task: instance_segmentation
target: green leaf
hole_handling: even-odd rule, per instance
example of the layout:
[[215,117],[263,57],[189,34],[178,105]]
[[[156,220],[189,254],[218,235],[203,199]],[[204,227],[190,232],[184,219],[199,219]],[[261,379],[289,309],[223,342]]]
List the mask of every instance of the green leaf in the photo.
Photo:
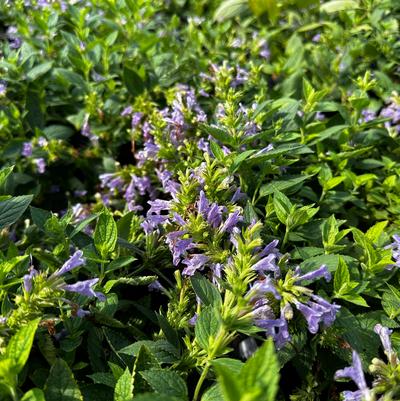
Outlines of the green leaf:
[[12,362],[12,370],[16,376],[20,372],[26,363],[28,359],[33,342],[34,338],[40,319],[35,319],[19,330],[10,340],[8,344],[4,355],[1,359],[10,359]]
[[327,182],[324,183],[323,188],[323,189],[325,192],[336,187],[338,185],[345,180],[345,177],[332,177],[334,178],[330,178]]
[[30,207],[30,211],[33,223],[40,229],[43,230],[45,226],[46,221],[50,218],[52,214],[49,211],[38,208],[31,206]]
[[376,243],[379,239],[381,235],[386,227],[388,223],[388,221],[383,221],[377,223],[373,226],[369,228],[365,235],[365,237],[374,243]]
[[216,364],[215,369],[217,374],[218,382],[220,386],[221,391],[223,395],[223,401],[240,401],[241,397],[244,392],[240,386],[239,375],[229,368],[225,366],[221,367]]
[[46,401],[42,390],[38,388],[34,388],[25,393],[21,400],[22,401]]
[[289,216],[292,206],[291,202],[290,201],[283,193],[279,191],[275,191],[274,194],[273,200],[274,210],[279,220],[282,224],[286,224],[287,218]]
[[157,394],[157,396],[155,399],[154,393],[143,393],[145,394],[140,394],[136,396],[135,395],[134,401],[185,401],[180,398],[179,398],[172,396],[161,394]]
[[32,69],[27,73],[27,77],[29,81],[33,81],[37,79],[48,72],[52,67],[53,63],[53,61],[48,61],[50,62],[45,62],[37,66]]
[[145,83],[141,77],[138,73],[138,72],[133,69],[129,68],[125,66],[123,69],[123,80],[126,87],[128,91],[131,95],[135,97],[139,95],[144,92],[145,88]]
[[309,144],[309,145],[313,145],[323,141],[339,133],[349,127],[346,125],[337,125],[339,126],[334,126],[326,129],[316,134],[312,135],[309,136],[312,137],[316,137],[316,139],[312,140]]
[[216,142],[212,141],[210,143],[210,147],[212,152],[216,159],[217,159],[220,161],[224,161],[225,157],[223,150],[221,148]]
[[382,306],[385,312],[386,312],[390,319],[394,319],[400,315],[400,292],[394,287],[388,284],[390,291],[386,291],[383,293],[381,303],[382,301]]
[[1,169],[0,172],[0,188],[2,188],[5,184],[8,178],[12,172],[14,168],[14,166],[9,166],[11,167],[6,167]]
[[71,127],[60,125],[51,125],[44,128],[43,132],[47,139],[51,140],[53,139],[57,139],[66,140],[72,136],[74,132],[74,131]]
[[198,296],[205,306],[220,305],[222,301],[220,293],[216,287],[207,279],[202,275],[197,273],[192,276],[190,280],[193,288],[197,296]]
[[92,379],[94,383],[98,384],[102,384],[112,388],[114,389],[115,385],[116,385],[116,381],[112,373],[106,372],[97,372],[87,376]]
[[245,364],[241,361],[236,359],[228,358],[220,358],[216,359],[211,362],[214,367],[218,366],[218,368],[222,369],[227,368],[236,373],[239,374],[244,365]]
[[212,345],[213,341],[218,333],[221,326],[221,322],[218,314],[215,308],[210,307],[206,307],[202,309],[202,310],[196,322],[195,326],[195,330],[196,340],[199,344],[204,350],[208,350]]
[[51,368],[44,390],[46,401],[83,401],[83,397],[75,380],[73,374],[65,361],[61,359],[58,359]]
[[346,10],[355,9],[359,8],[359,5],[357,1],[351,0],[334,0],[323,4],[320,6],[320,10],[325,12],[328,13],[332,13]]
[[334,276],[334,290],[335,296],[341,295],[343,293],[347,283],[350,282],[350,274],[347,265],[343,260],[342,258],[339,258],[339,264]]
[[94,236],[94,241],[95,245],[103,259],[106,258],[114,249],[116,245],[117,241],[117,226],[111,213],[107,211],[100,214],[98,221],[96,225]]
[[16,222],[22,215],[29,205],[32,200],[33,195],[25,195],[21,196],[14,197],[0,202],[0,230]]
[[127,367],[122,375],[121,375],[116,384],[114,392],[114,401],[129,401],[133,400],[133,378],[128,368]]
[[223,144],[230,145],[232,145],[234,141],[232,136],[229,133],[222,129],[214,126],[210,126],[205,124],[201,124],[200,127],[201,130],[210,135],[219,141]]
[[260,189],[260,196],[263,197],[278,191],[284,192],[289,189],[295,187],[299,186],[302,182],[310,178],[311,176],[300,175],[302,176],[297,176],[285,179],[286,180],[276,180],[264,185]]
[[176,362],[179,356],[178,350],[166,340],[156,340],[158,341],[142,340],[144,341],[139,341],[125,347],[119,350],[118,352],[124,354],[136,356],[138,355],[142,346],[146,346],[156,358],[160,363],[171,363]]
[[214,14],[214,20],[221,21],[238,16],[239,15],[248,10],[248,0],[224,0],[220,5]]
[[184,399],[188,399],[188,392],[187,387],[185,382],[176,372],[163,369],[154,369],[140,372],[141,376],[145,379],[155,392],[162,394],[174,396]]
[[259,387],[262,389],[259,397],[254,399],[261,401],[274,401],[278,390],[279,374],[279,366],[272,338],[270,337],[249,359],[242,368],[239,377],[239,384],[245,393],[251,392],[255,387]]
[[131,285],[133,286],[148,285],[156,280],[157,280],[157,276],[139,276],[135,277],[121,277],[117,279],[109,280],[108,280],[104,286],[104,292],[107,293],[116,285],[119,284]]

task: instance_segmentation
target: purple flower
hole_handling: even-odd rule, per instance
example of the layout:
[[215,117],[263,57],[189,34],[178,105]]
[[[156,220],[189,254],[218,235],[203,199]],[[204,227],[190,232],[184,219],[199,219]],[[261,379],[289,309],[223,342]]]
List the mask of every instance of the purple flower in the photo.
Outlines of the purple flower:
[[234,212],[229,214],[228,217],[224,223],[221,227],[220,230],[222,233],[227,232],[231,232],[234,227],[241,221],[243,220],[242,216],[240,214],[240,210],[239,212],[238,210]]
[[194,254],[182,261],[187,266],[182,272],[182,274],[187,276],[191,276],[198,270],[202,270],[205,264],[209,261],[209,257],[205,255],[199,254]]
[[62,289],[67,290],[65,291],[73,292],[89,297],[95,297],[99,299],[101,301],[105,301],[106,297],[102,293],[93,291],[93,288],[97,283],[100,280],[97,278],[93,279],[91,279],[77,282],[73,284],[66,284],[62,286]]
[[260,273],[265,273],[263,272],[270,271],[276,273],[274,274],[279,276],[280,271],[279,267],[275,262],[277,254],[271,253],[270,254],[262,258],[256,263],[252,266],[253,269]]
[[148,285],[148,290],[151,291],[160,291],[160,292],[164,290],[164,288],[160,282],[158,281],[160,280],[156,280],[154,281]]
[[198,314],[196,313],[191,317],[193,318],[189,319],[188,324],[191,326],[195,326],[198,316]]
[[146,160],[155,160],[158,153],[160,149],[158,145],[154,144],[153,142],[147,141],[144,146],[144,149],[136,153],[135,156],[138,161],[138,166],[142,166]]
[[394,266],[399,267],[400,267],[400,236],[396,234],[394,235],[393,236],[394,242],[391,244],[385,247],[385,249],[392,249],[392,258],[394,259],[395,263],[387,266],[386,269],[388,270],[392,270]]
[[397,356],[395,352],[392,347],[390,336],[391,335],[393,331],[388,328],[383,326],[380,324],[376,324],[374,328],[375,334],[376,332],[379,336],[385,353],[387,357],[390,362],[394,359],[394,362],[398,362]]
[[37,158],[39,159],[34,159],[34,163],[36,164],[37,170],[39,174],[43,174],[45,171],[46,167],[46,163],[44,159],[45,158]]
[[319,33],[315,34],[312,38],[312,42],[317,43],[319,42],[321,38],[321,34]]
[[33,147],[32,143],[30,142],[24,142],[22,148],[21,155],[25,157],[30,157],[32,155]]
[[276,288],[270,277],[266,277],[265,279],[256,281],[251,287],[249,291],[247,292],[246,297],[250,298],[251,303],[252,302],[261,299],[268,293],[272,293],[277,300],[281,300],[281,296],[280,294]]
[[41,136],[41,137],[38,138],[38,144],[40,147],[44,147],[47,146],[48,142],[46,139],[47,138],[45,138]]
[[32,288],[32,283],[33,279],[37,274],[38,276],[38,272],[36,269],[32,268],[29,270],[29,274],[24,275],[23,278],[24,288],[26,292],[30,292]]
[[335,379],[348,378],[354,381],[357,386],[359,390],[354,392],[346,391],[342,393],[345,401],[357,400],[362,401],[372,401],[372,396],[370,391],[366,383],[365,377],[363,372],[360,358],[356,351],[353,351],[352,356],[353,360],[353,364],[349,367],[339,370],[335,374]]
[[107,187],[109,189],[113,191],[114,190],[121,190],[124,185],[125,184],[123,180],[118,174],[119,173],[104,173],[99,176],[100,182],[101,180],[100,186],[103,188]]
[[169,201],[158,199],[157,199],[153,201],[148,201],[148,204],[151,206],[149,210],[148,211],[148,215],[152,214],[156,214],[158,215],[163,211],[169,211],[171,206]]
[[319,328],[319,324],[322,322],[325,327],[332,325],[336,317],[336,314],[341,307],[335,304],[331,304],[322,298],[313,294],[312,293],[311,297],[313,301],[309,300],[306,305],[299,302],[296,302],[295,304],[298,310],[302,313],[308,324],[309,331],[313,334],[317,333]]
[[233,79],[231,83],[231,87],[235,88],[240,85],[244,84],[248,81],[249,75],[248,71],[243,68],[239,67],[237,67],[236,70],[236,75],[234,79]]
[[90,315],[90,311],[83,310],[82,308],[78,308],[78,310],[76,312],[76,316],[80,318],[83,318],[89,315]]
[[194,244],[191,238],[183,239],[182,238],[185,233],[184,231],[174,231],[167,234],[166,237],[167,237],[166,241],[173,256],[173,263],[176,267],[179,264],[181,256],[186,254],[186,252],[194,247]]
[[297,282],[302,281],[308,281],[318,279],[323,277],[328,283],[331,279],[331,274],[328,269],[326,265],[321,265],[321,267],[313,271],[307,273],[303,275],[300,275],[301,273],[300,269],[296,269],[296,273],[299,274],[298,279],[297,277]]
[[199,199],[197,203],[197,208],[199,213],[203,215],[204,218],[206,218],[210,207],[209,205],[209,201],[207,199],[205,194],[203,190],[201,190]]
[[366,123],[372,121],[376,118],[376,112],[372,110],[366,109],[365,109],[361,111],[361,116],[359,120],[357,121],[361,124],[362,123]]
[[4,81],[0,81],[0,96],[5,96],[7,91],[7,83]]
[[143,115],[141,112],[136,112],[132,114],[131,125],[132,128],[136,128],[140,123]]
[[207,216],[207,221],[211,227],[216,228],[221,224],[222,220],[222,212],[226,209],[222,206],[218,206],[218,204],[214,203],[209,207],[209,210]]
[[267,335],[273,337],[277,349],[281,349],[291,338],[290,334],[288,330],[288,325],[282,311],[280,319],[255,319],[255,325],[265,330]]
[[127,106],[129,107],[124,108],[120,115],[123,117],[128,116],[132,114],[133,110],[132,106]]
[[80,266],[84,264],[86,260],[83,256],[83,252],[81,250],[77,250],[62,266],[62,267],[55,272],[54,272],[52,276],[57,277],[61,276],[75,268]]

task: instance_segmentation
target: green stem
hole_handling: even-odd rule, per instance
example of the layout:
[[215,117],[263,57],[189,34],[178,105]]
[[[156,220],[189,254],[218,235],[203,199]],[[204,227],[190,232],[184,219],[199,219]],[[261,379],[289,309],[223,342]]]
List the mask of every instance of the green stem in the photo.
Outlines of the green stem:
[[225,337],[226,332],[224,328],[222,328],[217,337],[213,347],[207,359],[206,365],[197,383],[194,394],[193,399],[193,401],[197,401],[199,398],[201,388],[211,366],[210,363],[213,360],[219,349],[221,344],[223,341]]

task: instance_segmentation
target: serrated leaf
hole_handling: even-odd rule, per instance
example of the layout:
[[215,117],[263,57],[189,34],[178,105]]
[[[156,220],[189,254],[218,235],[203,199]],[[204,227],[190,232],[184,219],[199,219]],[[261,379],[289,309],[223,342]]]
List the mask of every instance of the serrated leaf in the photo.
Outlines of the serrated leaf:
[[256,400],[274,401],[278,390],[279,374],[279,366],[277,357],[276,357],[274,345],[272,338],[270,337],[249,359],[242,368],[239,375],[239,383],[242,389],[246,392],[251,392],[256,387],[260,387],[262,390],[262,396]]
[[29,205],[33,198],[33,195],[25,195],[21,196],[14,197],[0,202],[0,230],[16,222],[22,215]]
[[133,399],[133,378],[128,368],[127,367],[122,375],[121,375],[116,384],[114,392],[114,401],[132,401]]
[[334,292],[336,296],[341,294],[345,288],[346,284],[350,281],[350,274],[347,266],[345,262],[340,257],[337,270],[335,271],[334,280]]
[[232,370],[226,367],[220,367],[216,364],[215,368],[217,375],[218,381],[224,401],[240,401],[243,393],[242,389],[239,382],[239,375]]
[[160,368],[160,364],[157,360],[155,356],[150,350],[149,348],[144,345],[141,345],[135,361],[133,369],[134,385],[134,394],[136,395],[143,392],[149,391],[152,389],[149,385],[139,373],[139,372],[147,370]]
[[62,359],[58,359],[51,368],[44,390],[46,401],[83,401],[83,397],[71,371],[66,362]]
[[130,285],[134,286],[147,285],[155,281],[159,277],[155,276],[139,276],[137,277],[121,277],[117,279],[109,280],[104,286],[104,292],[107,293],[112,289],[112,287],[118,284],[123,284]]
[[379,239],[381,235],[386,227],[388,223],[388,221],[383,221],[377,223],[373,226],[369,228],[365,235],[365,237],[374,243],[376,243]]
[[33,342],[34,338],[40,319],[35,319],[19,330],[16,334],[12,336],[8,344],[4,355],[1,359],[10,359],[12,362],[12,372],[16,375],[20,372],[26,363],[28,359]]
[[141,348],[144,344],[147,347],[160,363],[172,363],[176,361],[179,356],[179,351],[168,342],[169,341],[163,340],[152,341],[148,340],[143,340],[132,344],[120,349],[118,352],[123,354],[137,356]]
[[14,166],[9,166],[11,167],[6,167],[1,169],[0,172],[0,188],[1,188],[5,185],[8,178],[12,172],[14,168]]
[[147,382],[151,387],[154,391],[158,393],[167,395],[174,396],[184,399],[188,399],[188,392],[186,384],[182,378],[176,372],[163,369],[153,369],[151,370],[141,371],[140,374]]
[[227,132],[219,127],[211,126],[205,124],[201,124],[200,127],[201,130],[210,135],[214,138],[221,142],[223,144],[228,145],[232,145],[234,141],[232,136]]
[[106,372],[97,372],[87,376],[92,379],[94,383],[98,384],[102,384],[112,388],[114,389],[115,385],[116,385],[116,381],[112,373]]
[[116,245],[117,241],[117,226],[111,213],[107,211],[100,214],[98,221],[96,225],[94,236],[94,241],[95,245],[99,252],[102,257],[105,258],[113,251]]
[[312,140],[307,144],[312,145],[313,145],[323,141],[339,133],[349,127],[346,125],[340,125],[336,126],[330,127],[314,135],[312,135],[316,138]]
[[274,194],[273,200],[274,210],[279,220],[282,224],[286,224],[287,218],[289,216],[292,205],[290,201],[284,194],[279,191],[275,191]]
[[204,350],[208,350],[219,331],[221,326],[221,322],[217,313],[217,309],[210,307],[206,307],[202,309],[202,310],[196,322],[195,326],[195,330],[196,340],[198,343]]
[[304,181],[310,178],[312,176],[307,176],[297,176],[285,179],[286,180],[276,180],[264,185],[260,189],[260,196],[263,197],[278,191],[283,192],[294,187],[298,186]]
[[190,281],[193,288],[196,294],[200,299],[205,306],[218,305],[222,303],[220,292],[218,290],[210,281],[200,274],[197,273],[191,277]]

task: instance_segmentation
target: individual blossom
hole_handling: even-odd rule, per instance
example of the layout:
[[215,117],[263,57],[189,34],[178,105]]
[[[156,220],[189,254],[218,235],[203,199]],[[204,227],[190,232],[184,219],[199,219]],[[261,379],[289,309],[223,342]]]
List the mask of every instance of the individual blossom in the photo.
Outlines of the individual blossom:
[[372,110],[368,109],[365,109],[361,111],[361,116],[359,120],[357,121],[361,124],[362,123],[366,123],[374,120],[375,118],[376,120],[376,112]]
[[339,370],[335,373],[335,379],[349,378],[355,383],[358,388],[358,391],[345,391],[342,393],[344,401],[371,401],[374,399],[370,389],[367,386],[365,377],[363,372],[360,358],[357,352],[353,350],[352,357],[353,361],[352,365],[343,369]]
[[156,280],[154,281],[148,285],[148,290],[151,291],[156,291],[160,292],[165,290],[165,289],[159,281],[160,280]]
[[22,146],[22,148],[21,155],[25,157],[30,157],[32,155],[33,151],[33,146],[31,142],[24,142]]
[[128,116],[132,114],[133,110],[132,106],[129,106],[124,108],[120,115],[121,116],[123,117]]
[[385,249],[392,249],[392,259],[393,257],[395,263],[387,266],[386,269],[388,270],[392,270],[394,266],[395,267],[400,267],[400,235],[395,234],[393,237],[394,242],[385,247]]
[[92,289],[96,285],[99,280],[98,278],[94,278],[94,279],[85,280],[83,281],[79,281],[73,284],[64,284],[61,288],[66,291],[72,292],[89,297],[95,297],[99,299],[101,301],[105,301],[106,297],[100,292],[96,292]]
[[7,91],[7,83],[4,81],[0,81],[0,97],[5,96]]
[[399,360],[397,356],[397,354],[393,349],[391,342],[390,337],[393,331],[388,328],[383,326],[380,324],[376,324],[374,328],[375,334],[376,332],[379,336],[385,353],[389,361],[390,362],[395,365],[399,364]]
[[23,280],[24,288],[26,292],[30,292],[32,289],[32,283],[33,279],[37,274],[38,276],[38,271],[32,267],[31,267],[28,274],[27,274],[23,276]]
[[227,232],[231,232],[234,227],[241,221],[244,219],[241,215],[239,210],[238,210],[234,212],[233,212],[228,215],[228,217],[224,223],[220,228],[220,232],[222,233]]
[[38,173],[41,174],[45,173],[46,167],[46,163],[44,159],[45,158],[38,158],[33,160],[36,166]]
[[57,277],[61,276],[70,271],[84,264],[86,260],[83,256],[83,252],[80,250],[78,250],[74,252],[74,253],[62,266],[62,267],[52,274],[53,277]]
[[173,256],[173,263],[176,267],[178,265],[182,256],[186,254],[188,250],[193,248],[194,244],[191,238],[181,238],[185,235],[185,231],[174,231],[166,234],[166,242]]
[[300,267],[296,269],[295,273],[297,276],[297,282],[304,281],[309,281],[317,279],[324,278],[328,283],[331,279],[331,274],[328,269],[326,265],[322,265],[317,269],[304,274],[301,274],[301,272]]
[[309,299],[306,304],[296,301],[295,304],[297,308],[302,314],[307,322],[310,333],[315,334],[319,331],[319,325],[322,323],[324,327],[328,327],[332,325],[336,317],[336,314],[341,307],[335,304],[330,304],[329,302],[322,298],[313,294],[312,293],[310,301]]
[[131,126],[132,128],[136,128],[140,123],[143,116],[143,113],[139,112],[136,112],[132,114],[131,122]]
[[192,276],[197,270],[201,270],[203,269],[205,264],[209,261],[209,257],[205,255],[201,254],[194,254],[184,259],[182,263],[186,265],[186,266],[182,272],[183,275],[188,276]]

